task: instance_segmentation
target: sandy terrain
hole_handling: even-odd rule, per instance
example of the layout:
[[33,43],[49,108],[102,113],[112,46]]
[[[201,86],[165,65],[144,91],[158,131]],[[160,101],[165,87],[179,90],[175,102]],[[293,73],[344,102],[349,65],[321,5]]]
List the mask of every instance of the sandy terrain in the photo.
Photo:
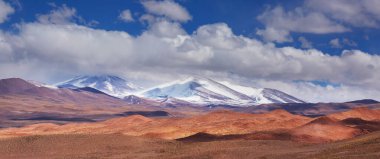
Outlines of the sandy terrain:
[[344,159],[349,158],[376,159],[380,157],[380,132],[376,132],[353,139],[333,143],[319,144],[307,144],[288,141],[260,140],[244,140],[240,139],[203,142],[192,142],[190,141],[184,142],[172,140],[166,140],[126,136],[122,135],[63,135],[41,136],[34,136],[0,140],[0,158],[12,158],[49,159],[57,158],[61,159],[66,158],[74,159],[95,158],[163,158],[213,158],[217,159],[224,158],[238,158],[281,159],[296,159],[311,158],[320,159],[331,158]]

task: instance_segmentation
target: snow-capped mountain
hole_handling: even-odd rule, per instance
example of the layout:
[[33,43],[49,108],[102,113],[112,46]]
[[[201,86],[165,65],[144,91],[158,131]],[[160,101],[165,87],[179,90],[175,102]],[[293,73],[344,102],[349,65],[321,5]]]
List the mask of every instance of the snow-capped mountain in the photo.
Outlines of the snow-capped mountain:
[[122,98],[135,92],[141,89],[140,87],[119,77],[115,76],[107,75],[101,75],[99,76],[81,76],[56,84],[58,88],[68,88],[73,89],[86,87],[90,87],[98,90],[113,96]]
[[101,76],[82,76],[71,79],[56,85],[59,88],[66,88],[75,89],[87,87],[90,87],[116,97],[123,98],[127,101],[136,104],[138,98],[141,97],[144,99],[161,103],[174,104],[216,105],[247,106],[270,103],[303,103],[303,101],[285,93],[274,89],[249,87],[233,84],[229,82],[219,82],[211,79],[199,77],[191,77],[184,80],[179,80],[154,87],[140,92],[141,88],[117,76],[103,75]]
[[226,82],[219,82],[206,78],[195,77],[191,77],[184,80],[175,81],[155,87],[142,92],[140,96],[153,99],[166,101],[162,99],[171,98],[196,104],[204,105],[217,104],[225,105],[244,106],[254,105],[268,103],[302,103],[303,101],[289,95],[283,92],[277,90],[264,88],[262,89],[237,85]]

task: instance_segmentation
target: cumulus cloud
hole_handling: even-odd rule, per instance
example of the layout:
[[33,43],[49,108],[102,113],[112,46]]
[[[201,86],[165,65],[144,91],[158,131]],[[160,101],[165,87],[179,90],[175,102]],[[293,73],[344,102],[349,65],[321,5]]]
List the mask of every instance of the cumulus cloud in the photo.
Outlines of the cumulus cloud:
[[5,22],[8,18],[9,15],[13,13],[14,13],[15,10],[14,9],[11,5],[7,3],[2,0],[0,0],[0,24]]
[[[115,74],[123,76],[141,78],[157,81],[164,81],[187,75],[205,75],[209,77],[217,77],[232,73],[242,78],[253,79],[259,79],[265,81],[279,81],[286,84],[267,83],[261,82],[263,86],[282,90],[306,99],[312,99],[311,93],[313,89],[322,91],[316,91],[321,97],[314,100],[333,100],[327,96],[336,94],[336,99],[355,99],[373,93],[378,96],[380,75],[375,73],[380,71],[380,57],[357,50],[345,50],[341,56],[333,56],[314,49],[303,50],[290,47],[277,47],[271,43],[264,43],[256,39],[234,34],[230,27],[224,23],[209,24],[201,26],[191,33],[187,33],[178,22],[167,19],[160,19],[153,22],[141,35],[133,36],[124,31],[109,31],[78,24],[69,21],[48,22],[40,21],[20,24],[18,33],[12,33],[0,32],[0,54],[5,55],[0,61],[1,78],[12,76],[32,78],[37,80],[48,79],[55,80],[74,75],[87,74]],[[292,83],[298,80],[306,81],[321,80],[343,84],[341,88],[310,87],[306,84],[299,86],[304,88],[297,93],[293,88],[284,87],[297,86]],[[334,90],[331,94],[324,94],[323,91]],[[337,92],[347,93],[342,98]],[[302,96],[302,90],[306,93]],[[363,96],[358,95],[363,92]]]
[[174,21],[185,22],[191,20],[192,18],[191,16],[186,9],[179,4],[171,0],[155,1],[157,0],[144,0],[146,1],[142,1],[142,4],[148,13],[153,14],[158,16],[162,16]]
[[120,19],[125,22],[130,22],[134,21],[134,19],[130,10],[129,9],[125,9],[127,10],[124,10],[120,13],[119,18]]
[[356,84],[376,84],[380,77],[372,72],[379,71],[380,58],[376,55],[372,55],[359,51],[344,51],[342,56],[332,56],[316,50],[301,50],[291,47],[278,48],[270,44],[264,44],[257,40],[242,36],[235,35],[227,25],[222,23],[201,26],[192,34],[187,33],[176,23],[164,21],[156,23],[141,35],[134,37],[125,32],[109,31],[94,29],[84,26],[74,24],[68,25],[44,24],[40,23],[29,23],[21,25],[19,34],[12,38],[17,39],[18,43],[12,45],[14,50],[18,48],[18,52],[24,52],[26,57],[48,62],[61,67],[74,67],[78,69],[101,70],[106,69],[125,70],[134,68],[139,69],[161,69],[170,73],[175,72],[179,69],[198,70],[206,70],[219,72],[230,71],[245,77],[255,77],[273,79],[296,80],[307,80],[326,79],[334,82]]

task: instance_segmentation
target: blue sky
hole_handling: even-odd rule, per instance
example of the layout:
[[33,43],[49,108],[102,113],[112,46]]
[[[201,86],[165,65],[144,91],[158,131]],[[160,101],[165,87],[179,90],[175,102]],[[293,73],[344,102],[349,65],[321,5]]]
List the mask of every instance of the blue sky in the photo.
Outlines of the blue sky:
[[239,0],[232,1],[222,0],[111,0],[107,1],[101,0],[84,1],[72,0],[59,1],[27,0],[0,0],[0,78],[18,77],[50,83],[58,82],[77,75],[111,74],[138,81],[149,81],[159,83],[194,75],[238,82],[253,86],[275,88],[310,101],[343,101],[364,98],[380,98],[380,46],[378,42],[380,38],[380,1],[372,0],[295,0],[291,1],[275,0],[257,0],[253,1]]
[[[287,1],[275,0],[258,0],[254,1],[238,0],[234,1],[222,0],[216,2],[212,0],[196,1],[198,0],[181,0],[177,2],[186,8],[192,16],[192,20],[183,24],[183,28],[189,33],[191,33],[202,25],[213,23],[222,22],[228,24],[232,29],[235,34],[256,38],[261,38],[256,33],[257,29],[266,27],[256,18],[269,7],[281,6],[290,10],[303,4],[302,0]],[[15,23],[26,22],[32,22],[36,20],[36,15],[48,13],[53,8],[53,4],[57,6],[65,5],[75,8],[80,16],[87,20],[93,20],[100,23],[91,27],[109,30],[119,30],[126,31],[133,35],[139,35],[146,29],[146,25],[137,21],[126,23],[120,21],[117,17],[123,10],[128,9],[132,11],[134,18],[144,14],[144,9],[139,0],[132,0],[128,1],[122,0],[113,0],[109,1],[97,0],[91,1],[90,5],[88,1],[73,1],[59,0],[53,1],[38,0],[34,1],[8,1],[14,4],[17,11],[13,14],[11,19],[0,27],[10,30]],[[332,55],[339,55],[345,49],[358,49],[373,54],[380,54],[380,45],[376,42],[380,40],[380,31],[376,28],[361,28],[351,27],[352,31],[341,33],[320,34],[308,33],[292,33],[292,37],[297,40],[291,42],[277,43],[278,46],[292,46],[301,48],[301,43],[296,38],[303,37],[312,43],[314,48],[318,49]],[[345,45],[340,48],[331,47],[329,43],[331,40],[336,38],[341,39],[348,39],[357,45]]]

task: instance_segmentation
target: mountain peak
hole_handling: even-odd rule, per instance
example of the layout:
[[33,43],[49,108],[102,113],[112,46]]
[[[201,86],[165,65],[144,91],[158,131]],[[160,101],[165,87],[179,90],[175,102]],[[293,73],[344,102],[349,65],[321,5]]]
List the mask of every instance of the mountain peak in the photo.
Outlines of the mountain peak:
[[188,76],[188,77],[173,81],[162,85],[163,86],[165,86],[173,84],[183,84],[192,82],[195,83],[206,82],[210,82],[214,81],[210,79],[205,77],[197,76]]
[[1,79],[0,82],[0,94],[3,93],[13,93],[22,92],[22,91],[36,87],[36,86],[20,78],[9,78],[7,79]]
[[208,81],[214,81],[211,79],[206,77],[200,76],[189,76],[182,81],[203,81],[201,80]]
[[0,79],[0,82],[5,83],[21,83],[19,82],[26,83],[30,83],[28,82],[27,81],[20,78],[7,78],[5,79]]
[[131,93],[136,91],[140,89],[141,88],[137,86],[131,82],[117,76],[111,75],[88,75],[84,76],[78,76],[74,78],[61,83],[57,84],[58,87],[63,88],[69,88],[73,89],[87,87],[93,88],[106,93],[110,95],[122,98],[123,97],[131,94]]

